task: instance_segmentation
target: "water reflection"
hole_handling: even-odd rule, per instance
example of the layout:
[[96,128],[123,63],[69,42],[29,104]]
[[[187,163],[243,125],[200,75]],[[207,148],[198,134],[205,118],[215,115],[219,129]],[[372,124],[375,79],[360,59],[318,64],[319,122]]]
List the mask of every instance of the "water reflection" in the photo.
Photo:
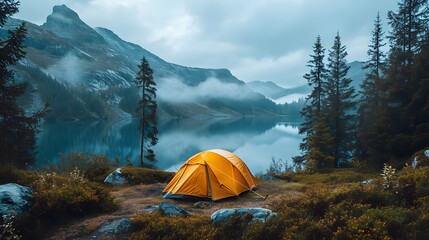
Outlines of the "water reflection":
[[[299,118],[224,118],[222,119],[172,119],[159,122],[159,143],[154,148],[158,160],[155,164],[158,168],[176,171],[186,159],[198,152],[209,149],[221,148],[235,153],[245,161],[254,173],[265,171],[268,167],[272,156],[288,160],[299,153],[298,149],[301,138],[298,133]],[[117,156],[121,159],[121,163],[125,164],[125,156],[130,157],[134,164],[138,164],[139,144],[138,121],[114,123],[77,121],[78,122],[49,122],[44,124],[42,131],[38,136],[38,144],[37,165],[45,165],[56,161],[59,153],[66,154],[72,152],[81,152],[93,154],[104,154],[111,158]]]

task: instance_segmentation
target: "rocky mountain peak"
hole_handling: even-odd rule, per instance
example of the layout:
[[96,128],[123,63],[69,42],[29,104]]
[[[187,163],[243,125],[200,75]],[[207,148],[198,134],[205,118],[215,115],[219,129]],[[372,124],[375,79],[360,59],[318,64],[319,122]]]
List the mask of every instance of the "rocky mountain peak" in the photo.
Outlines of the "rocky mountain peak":
[[101,41],[104,39],[89,26],[81,20],[78,14],[69,8],[65,5],[58,5],[53,7],[53,12],[48,16],[46,21],[42,27],[52,32],[61,37],[70,39],[79,38],[83,42],[88,42]]
[[69,8],[65,5],[58,5],[53,7],[53,13],[48,16],[45,24],[43,25],[47,28],[52,27],[54,27],[58,25],[64,26],[77,25],[75,24],[80,25],[84,24],[82,20],[80,19],[78,14]]

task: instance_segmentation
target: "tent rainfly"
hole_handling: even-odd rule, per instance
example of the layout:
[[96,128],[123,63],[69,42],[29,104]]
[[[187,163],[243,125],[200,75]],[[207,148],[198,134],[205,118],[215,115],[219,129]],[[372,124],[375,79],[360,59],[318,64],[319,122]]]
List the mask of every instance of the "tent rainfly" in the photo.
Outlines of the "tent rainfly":
[[191,196],[205,198],[209,198],[215,201],[225,198],[239,195],[240,193],[254,189],[257,185],[257,181],[243,161],[239,157],[232,153],[221,149],[214,149],[201,152],[188,159],[164,189],[162,193],[164,198],[183,198],[187,196]]

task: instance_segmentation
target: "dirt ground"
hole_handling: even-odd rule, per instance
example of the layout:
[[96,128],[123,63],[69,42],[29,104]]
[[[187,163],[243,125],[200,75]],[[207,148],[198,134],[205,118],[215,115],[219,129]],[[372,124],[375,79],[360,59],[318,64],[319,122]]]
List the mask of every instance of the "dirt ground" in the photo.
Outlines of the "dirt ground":
[[98,228],[103,221],[111,221],[115,219],[126,218],[132,218],[137,215],[152,212],[158,204],[164,201],[173,203],[177,205],[181,206],[191,214],[200,214],[209,216],[219,209],[225,208],[248,207],[260,207],[270,209],[271,204],[275,201],[284,198],[300,196],[303,185],[296,183],[291,183],[279,180],[262,181],[255,192],[250,191],[239,196],[230,198],[224,200],[213,202],[207,208],[199,208],[193,207],[196,201],[184,200],[163,199],[161,193],[166,184],[162,183],[119,187],[112,189],[112,194],[119,205],[119,209],[117,211],[107,215],[96,216],[73,222],[50,233],[51,236],[46,239],[101,239],[96,234]]

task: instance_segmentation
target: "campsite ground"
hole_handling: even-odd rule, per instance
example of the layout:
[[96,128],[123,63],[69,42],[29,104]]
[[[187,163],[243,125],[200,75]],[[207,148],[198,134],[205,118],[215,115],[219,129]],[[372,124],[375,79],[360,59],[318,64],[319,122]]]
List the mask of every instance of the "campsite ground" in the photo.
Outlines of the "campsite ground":
[[[62,227],[53,232],[49,239],[94,239],[97,229],[103,221],[109,221],[122,218],[132,218],[140,214],[151,212],[160,202],[165,201],[171,202],[184,208],[192,214],[197,214],[210,216],[214,212],[222,208],[247,207],[263,207],[269,209],[272,202],[281,199],[299,197],[305,185],[298,183],[288,182],[280,180],[270,180],[261,182],[255,193],[251,192],[245,193],[235,198],[229,198],[221,201],[213,202],[208,208],[197,208],[193,206],[196,201],[191,201],[164,199],[161,196],[161,192],[165,186],[165,183],[145,184],[112,188],[111,192],[119,205],[119,209],[111,214],[91,217],[84,220],[79,220]],[[265,199],[260,196],[269,195]]]

